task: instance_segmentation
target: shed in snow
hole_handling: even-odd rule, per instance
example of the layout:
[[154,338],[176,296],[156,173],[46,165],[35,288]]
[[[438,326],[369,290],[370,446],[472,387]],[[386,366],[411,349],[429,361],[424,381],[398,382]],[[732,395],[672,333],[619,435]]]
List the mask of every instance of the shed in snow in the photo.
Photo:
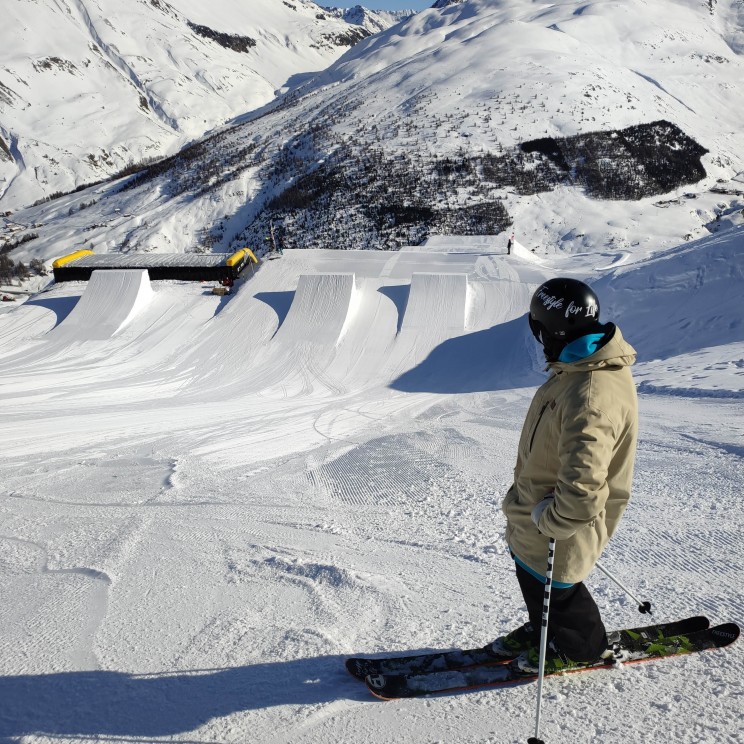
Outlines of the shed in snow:
[[188,281],[235,280],[249,264],[257,264],[258,260],[250,249],[246,248],[232,254],[222,253],[198,254],[166,254],[144,253],[120,254],[97,254],[89,250],[80,250],[53,261],[53,270],[55,281],[88,281],[94,270],[132,269],[147,270],[150,280],[175,279]]

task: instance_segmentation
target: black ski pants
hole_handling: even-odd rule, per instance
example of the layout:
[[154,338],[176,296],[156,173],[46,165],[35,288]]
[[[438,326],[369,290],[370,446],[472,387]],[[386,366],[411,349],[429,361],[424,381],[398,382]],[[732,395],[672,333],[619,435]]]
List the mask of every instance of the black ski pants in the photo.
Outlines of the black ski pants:
[[[566,588],[552,587],[549,616],[548,633],[548,641],[553,640],[559,651],[571,660],[578,661],[594,661],[607,647],[606,631],[597,606],[585,585],[581,582]],[[538,639],[541,626],[545,591],[545,583],[534,577],[520,566],[515,564],[519,584],[527,607],[529,618]]]

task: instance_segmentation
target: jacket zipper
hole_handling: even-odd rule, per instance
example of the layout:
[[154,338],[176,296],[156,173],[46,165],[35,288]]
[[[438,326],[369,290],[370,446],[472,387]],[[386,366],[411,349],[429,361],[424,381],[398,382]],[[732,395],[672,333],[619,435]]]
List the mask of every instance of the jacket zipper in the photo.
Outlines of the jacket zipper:
[[543,415],[550,403],[548,400],[542,407],[539,414],[531,435],[529,447],[527,452],[531,452],[534,441],[536,434],[536,432]]

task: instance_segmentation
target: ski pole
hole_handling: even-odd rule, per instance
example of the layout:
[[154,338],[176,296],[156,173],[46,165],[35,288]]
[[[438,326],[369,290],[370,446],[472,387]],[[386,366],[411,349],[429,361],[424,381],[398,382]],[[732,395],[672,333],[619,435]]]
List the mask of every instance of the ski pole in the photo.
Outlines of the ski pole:
[[541,631],[539,655],[539,665],[535,730],[534,736],[528,739],[528,744],[545,744],[539,737],[541,711],[542,691],[547,643],[548,625],[552,584],[553,565],[555,550],[555,538],[549,538],[548,553]]
[[638,611],[643,614],[647,613],[652,615],[651,602],[640,600],[632,593],[612,574],[598,561],[594,564],[610,579],[628,595],[632,599],[638,604]]

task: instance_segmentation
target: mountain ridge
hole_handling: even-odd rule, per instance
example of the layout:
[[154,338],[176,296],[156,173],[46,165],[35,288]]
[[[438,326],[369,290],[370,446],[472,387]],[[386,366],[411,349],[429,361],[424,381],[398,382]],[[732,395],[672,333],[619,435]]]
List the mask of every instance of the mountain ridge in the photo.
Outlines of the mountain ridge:
[[[651,7],[633,0],[611,4],[574,2],[540,8],[513,0],[472,0],[423,12],[357,44],[329,68],[234,127],[224,127],[177,154],[121,182],[90,191],[100,203],[72,216],[64,214],[92,198],[84,194],[24,213],[25,221],[41,224],[39,238],[19,249],[22,259],[46,257],[61,242],[89,242],[97,250],[233,250],[247,244],[260,251],[271,220],[292,246],[393,248],[420,242],[433,233],[486,231],[506,243],[505,231],[516,230],[526,245],[540,252],[576,252],[608,246],[624,251],[654,250],[705,234],[721,215],[736,215],[741,208],[742,102],[732,94],[744,72],[742,60],[725,40],[737,30],[728,22],[740,5],[732,0],[709,8],[691,0],[662,0]],[[628,174],[628,193],[594,190],[573,165],[565,178],[548,153],[530,144],[543,141],[574,147],[573,163],[616,142],[623,156],[613,166]],[[684,141],[696,152],[675,178],[647,179],[665,150],[671,155]],[[591,167],[601,180],[615,156],[607,148]],[[641,126],[645,139],[628,147],[626,132]],[[659,122],[675,133],[668,148],[654,126]],[[545,189],[526,187],[542,174],[550,177]],[[135,217],[111,219],[111,205]]]
[[254,0],[249,10],[236,0],[216,0],[207,7],[195,0],[138,0],[126,6],[106,0],[41,0],[33,4],[14,4],[0,34],[0,196],[0,209],[17,209],[45,197],[109,177],[130,163],[171,154],[216,126],[269,102],[298,76],[322,70],[351,45],[398,20],[396,16],[365,11],[366,26],[355,25],[306,0],[290,3]]

